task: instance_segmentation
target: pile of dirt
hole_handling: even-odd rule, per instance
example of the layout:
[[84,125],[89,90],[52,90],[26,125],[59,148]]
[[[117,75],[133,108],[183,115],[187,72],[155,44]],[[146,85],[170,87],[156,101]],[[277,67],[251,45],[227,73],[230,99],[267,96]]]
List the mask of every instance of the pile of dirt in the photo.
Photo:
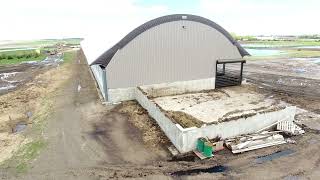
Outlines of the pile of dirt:
[[128,116],[129,116],[129,121],[141,131],[143,135],[143,140],[146,145],[150,147],[157,148],[162,147],[160,148],[166,147],[171,144],[171,142],[160,128],[154,119],[153,119],[149,116],[147,111],[142,107],[140,106],[138,102],[134,101],[127,101],[120,104],[112,110],[114,111],[122,113]]

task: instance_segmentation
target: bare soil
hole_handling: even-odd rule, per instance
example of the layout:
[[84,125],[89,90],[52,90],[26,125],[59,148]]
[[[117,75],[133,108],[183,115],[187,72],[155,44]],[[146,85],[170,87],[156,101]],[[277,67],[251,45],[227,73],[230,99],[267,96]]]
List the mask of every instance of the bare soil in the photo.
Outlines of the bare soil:
[[[166,148],[170,143],[158,126],[136,102],[126,102],[117,106],[105,106],[101,104],[93,81],[87,65],[79,55],[68,68],[61,68],[36,76],[29,88],[35,92],[14,91],[0,97],[2,104],[2,113],[17,111],[24,113],[25,107],[41,108],[37,106],[30,106],[29,104],[37,104],[37,92],[41,95],[43,91],[54,92],[53,101],[53,108],[43,135],[47,141],[48,145],[35,160],[30,162],[30,168],[26,173],[16,174],[8,169],[0,169],[0,175],[2,179],[214,179],[315,179],[320,178],[320,131],[313,127],[305,126],[306,134],[301,136],[292,137],[297,143],[261,149],[237,155],[233,155],[228,149],[216,153],[214,158],[201,161],[191,153],[186,154],[175,157],[171,157]],[[250,72],[250,68],[255,68],[248,63],[245,72],[246,78],[257,84],[260,90],[270,95],[313,112],[312,116],[308,111],[297,117],[301,123],[307,118],[315,122],[320,122],[318,118],[320,102],[317,98],[319,93],[318,80],[307,77],[302,79],[310,81],[313,85],[302,88],[289,83],[284,85],[275,85],[280,76],[272,72],[272,67],[269,72],[256,73]],[[260,157],[266,157],[271,154],[279,151],[288,149],[294,152],[289,155],[280,157],[259,164],[256,159]],[[218,172],[210,170],[216,169],[217,165],[222,165],[226,169]],[[43,79],[43,86],[36,84],[38,77]],[[56,86],[51,86],[52,82],[56,82]],[[303,89],[313,93],[304,93]],[[282,76],[289,77],[284,72]],[[2,150],[7,147],[3,145]]]

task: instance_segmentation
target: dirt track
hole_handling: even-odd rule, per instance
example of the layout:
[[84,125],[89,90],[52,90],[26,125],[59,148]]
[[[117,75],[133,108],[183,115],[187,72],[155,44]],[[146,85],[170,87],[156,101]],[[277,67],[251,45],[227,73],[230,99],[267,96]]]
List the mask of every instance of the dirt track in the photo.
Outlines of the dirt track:
[[[304,136],[293,137],[298,143],[262,149],[238,155],[234,155],[227,150],[217,153],[213,159],[200,161],[191,154],[187,154],[181,157],[172,158],[164,147],[168,144],[152,119],[134,102],[125,103],[119,106],[103,106],[100,101],[86,64],[83,60],[79,63],[76,58],[70,66],[71,75],[60,73],[67,81],[58,89],[54,101],[54,108],[49,120],[44,136],[48,140],[48,145],[35,160],[31,162],[31,168],[25,174],[5,174],[4,179],[110,179],[123,179],[127,178],[140,179],[210,179],[214,178],[223,179],[262,179],[305,178],[315,179],[320,176],[320,138],[318,130],[308,130]],[[320,102],[315,100],[308,104],[310,96],[294,98],[289,95],[267,88],[261,88],[264,92],[287,101],[291,101],[302,107],[308,107],[316,113],[319,108]],[[259,164],[255,159],[286,149],[294,150],[292,154]],[[251,75],[251,80],[259,84],[257,80],[262,78],[264,84],[269,83],[269,87],[276,87],[273,83],[280,77],[271,73],[264,72],[263,75]],[[217,165],[226,166],[226,171],[220,172],[205,173]],[[247,65],[246,74],[250,72],[250,64]],[[320,89],[311,89],[317,94]],[[296,93],[301,92],[293,87]],[[261,77],[270,77],[265,80]],[[7,170],[1,170],[2,174]],[[160,141],[157,137],[162,137]]]

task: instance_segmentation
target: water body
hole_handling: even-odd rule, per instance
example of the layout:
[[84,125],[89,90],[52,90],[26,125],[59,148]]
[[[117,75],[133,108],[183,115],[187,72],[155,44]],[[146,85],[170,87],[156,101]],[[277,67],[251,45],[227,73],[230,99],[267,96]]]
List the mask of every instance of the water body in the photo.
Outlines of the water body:
[[274,56],[283,54],[287,54],[284,51],[271,49],[255,49],[245,48],[246,51],[252,56],[262,57],[265,56]]
[[301,49],[320,49],[320,46],[299,46],[297,47],[294,48]]
[[15,128],[13,129],[13,133],[17,133],[23,131],[27,126],[27,124],[23,122],[19,122],[21,123],[16,124]]
[[11,72],[9,73],[0,73],[0,94],[16,87],[16,83],[18,83],[18,81],[14,80],[14,77],[19,73],[21,72]]
[[290,47],[292,46],[284,45],[280,45],[266,44],[241,44],[242,47],[247,48],[269,48],[284,47]]

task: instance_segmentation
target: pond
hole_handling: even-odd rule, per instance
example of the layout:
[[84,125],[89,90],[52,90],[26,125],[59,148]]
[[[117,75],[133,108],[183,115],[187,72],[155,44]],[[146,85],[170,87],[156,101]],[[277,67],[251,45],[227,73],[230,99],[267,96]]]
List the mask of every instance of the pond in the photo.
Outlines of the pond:
[[301,49],[320,49],[320,46],[299,46],[297,47],[294,48]]
[[271,44],[241,44],[242,47],[247,48],[270,48],[281,47],[285,47],[286,45]]
[[285,52],[280,50],[268,49],[253,49],[245,48],[248,53],[252,56],[274,56],[278,55],[285,54]]

